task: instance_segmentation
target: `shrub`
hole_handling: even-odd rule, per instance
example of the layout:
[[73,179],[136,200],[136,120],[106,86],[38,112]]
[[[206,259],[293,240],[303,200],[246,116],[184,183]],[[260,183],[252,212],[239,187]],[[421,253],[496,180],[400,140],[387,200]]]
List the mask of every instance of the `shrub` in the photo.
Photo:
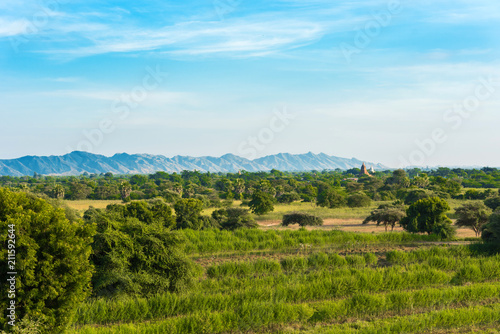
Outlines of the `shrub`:
[[490,242],[493,242],[500,243],[500,210],[497,210],[490,216],[488,224],[486,224],[483,228],[481,236],[483,240]]
[[[91,253],[90,246],[95,229],[93,225],[85,225],[80,222],[70,222],[65,216],[64,210],[54,208],[44,200],[22,193],[18,193],[0,188],[0,242],[3,246],[0,251],[0,277],[3,287],[9,276],[6,272],[17,271],[15,292],[16,308],[16,324],[29,317],[35,322],[39,321],[42,332],[62,332],[70,322],[79,303],[83,301],[89,293],[92,267],[88,259]],[[7,243],[14,237],[15,241],[15,258],[15,271],[9,268],[7,258]],[[4,313],[10,301],[6,288],[0,296],[0,307]],[[9,319],[2,316],[0,320],[0,328],[7,329]],[[8,232],[13,227],[14,233]]]
[[340,193],[330,188],[326,188],[326,189],[319,193],[317,197],[317,203],[319,206],[333,208],[337,208],[344,207],[346,204],[346,200],[344,196]]
[[183,241],[179,234],[170,230],[158,222],[147,224],[135,218],[129,218],[123,222],[109,221],[105,225],[101,225],[94,239],[93,248],[94,252],[91,258],[96,268],[96,272],[92,279],[95,295],[117,295],[126,294],[140,296],[145,296],[169,291],[173,292],[178,291],[189,285],[194,274],[194,264],[180,252]]
[[258,225],[250,214],[247,209],[239,208],[229,208],[225,209],[216,210],[212,213],[212,217],[222,229],[230,230],[234,230],[240,228],[254,228],[258,227]]
[[253,195],[252,193],[252,198],[250,202],[249,201],[249,206],[253,213],[257,214],[258,215],[262,215],[272,211],[274,211],[274,199],[268,193],[261,191],[256,191]]
[[440,222],[435,224],[432,229],[432,234],[437,235],[440,239],[444,240],[448,240],[454,238],[456,234],[456,228],[448,221],[442,221]]
[[295,192],[291,192],[289,193],[285,193],[278,197],[277,200],[280,203],[289,204],[295,201],[297,201],[301,199],[301,197]]
[[347,205],[352,208],[359,207],[368,207],[371,205],[372,201],[366,194],[362,193],[358,193],[356,194],[350,195],[347,199]]
[[287,226],[293,224],[298,224],[301,226],[319,226],[323,225],[323,221],[324,220],[319,217],[310,214],[297,212],[292,213],[283,215],[282,226]]
[[484,201],[485,205],[487,206],[494,211],[498,208],[500,207],[500,198],[498,195],[497,197],[493,197],[488,199]]
[[408,191],[408,192],[405,198],[404,202],[406,205],[410,205],[416,202],[421,199],[428,198],[432,196],[432,192],[422,189],[417,189],[415,190]]
[[[437,197],[428,198],[422,199],[416,202],[409,207],[406,213],[408,215],[401,220],[401,225],[406,231],[414,233],[421,232],[430,234],[434,232],[444,232],[446,228],[444,223],[451,225],[451,220],[444,214],[451,209],[450,208],[447,202]],[[441,225],[438,229],[437,225]],[[435,226],[437,230],[434,230]]]
[[197,230],[204,228],[204,222],[201,216],[201,212],[203,209],[203,202],[197,199],[190,199],[181,199],[175,203],[174,207],[176,215],[176,228],[181,229],[189,228]]

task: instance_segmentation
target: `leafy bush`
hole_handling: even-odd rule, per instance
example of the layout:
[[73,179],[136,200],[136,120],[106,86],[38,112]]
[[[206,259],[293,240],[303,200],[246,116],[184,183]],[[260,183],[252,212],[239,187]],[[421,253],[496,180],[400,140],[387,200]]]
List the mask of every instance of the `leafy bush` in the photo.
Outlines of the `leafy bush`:
[[229,208],[225,209],[215,210],[212,214],[212,219],[223,229],[230,230],[234,230],[240,228],[254,228],[258,227],[258,225],[250,214],[247,209],[239,208]]
[[451,232],[444,224],[451,225],[451,220],[444,214],[451,209],[450,208],[447,202],[439,197],[432,197],[419,200],[410,206],[407,210],[407,216],[401,220],[401,225],[407,232],[417,233],[419,232],[431,234],[436,232],[443,233]]
[[406,205],[410,205],[416,202],[421,199],[432,197],[432,192],[427,190],[421,189],[418,189],[414,190],[408,191],[406,196],[404,202]]
[[500,207],[500,197],[498,196],[497,196],[485,200],[484,202],[486,206],[487,206],[494,211],[498,208]]
[[203,209],[203,202],[197,199],[190,199],[181,199],[175,203],[174,207],[176,215],[176,228],[181,229],[188,228],[198,230],[204,227],[204,221],[201,216],[201,212]]
[[283,215],[282,226],[287,226],[293,224],[298,224],[301,226],[322,226],[323,224],[323,219],[319,217],[310,214],[297,212],[292,213]]
[[440,222],[435,224],[432,229],[432,234],[437,235],[440,239],[444,240],[448,240],[454,238],[456,234],[456,229],[450,222],[446,221],[442,221]]
[[326,189],[319,193],[317,199],[317,203],[319,206],[333,208],[337,208],[344,207],[347,203],[345,198],[342,194],[335,190],[330,188],[326,188]]
[[[78,305],[90,292],[90,281],[93,269],[88,259],[91,252],[90,246],[95,229],[93,225],[84,225],[80,222],[71,222],[66,218],[64,210],[55,208],[42,199],[23,193],[17,193],[0,187],[0,243],[2,247],[0,251],[0,277],[3,287],[9,276],[6,272],[17,271],[15,292],[16,308],[16,323],[28,317],[35,321],[39,321],[41,331],[50,333],[63,331],[71,320]],[[15,270],[9,270],[7,258],[8,240],[15,239],[15,249],[8,248],[15,251]],[[0,296],[0,307],[4,313],[10,301],[6,290]],[[2,316],[0,320],[0,328],[7,329],[9,319]],[[7,232],[13,227],[14,233]]]
[[483,228],[481,236],[483,240],[490,242],[500,243],[500,210],[497,210],[490,216],[488,224],[486,224]]
[[256,191],[252,196],[250,203],[249,201],[249,206],[253,213],[257,214],[258,215],[262,215],[272,211],[274,211],[274,201],[273,197],[269,194],[265,192],[261,191]]
[[355,193],[357,194],[350,195],[347,199],[347,205],[352,208],[359,207],[368,207],[371,205],[372,201],[366,194],[362,193]]
[[280,203],[289,204],[295,201],[297,201],[301,199],[301,197],[295,192],[291,192],[289,193],[285,193],[278,197],[277,200]]
[[91,258],[96,268],[96,272],[92,279],[95,295],[119,295],[124,294],[140,296],[145,296],[168,291],[178,291],[189,285],[194,274],[194,265],[180,251],[183,240],[180,235],[170,230],[158,222],[147,224],[135,218],[129,218],[124,221],[109,221],[99,226],[98,232],[94,237],[93,249],[94,253]]

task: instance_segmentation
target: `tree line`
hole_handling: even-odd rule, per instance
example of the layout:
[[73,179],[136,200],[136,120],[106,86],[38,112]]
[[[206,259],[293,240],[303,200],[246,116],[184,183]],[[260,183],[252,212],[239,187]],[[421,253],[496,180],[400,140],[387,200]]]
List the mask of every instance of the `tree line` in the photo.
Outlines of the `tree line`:
[[[269,172],[203,173],[196,171],[184,171],[180,173],[157,172],[149,175],[115,175],[108,173],[98,175],[85,173],[79,176],[47,176],[36,174],[22,177],[0,176],[0,186],[25,190],[37,193],[43,193],[52,198],[74,200],[90,199],[97,200],[129,200],[151,199],[160,196],[173,203],[177,198],[198,198],[212,206],[218,206],[222,200],[249,199],[254,192],[260,190],[268,193],[279,202],[284,203],[300,200],[305,201],[340,201],[338,205],[345,203],[329,193],[323,193],[329,187],[335,189],[344,197],[349,194],[362,192],[373,200],[383,200],[404,199],[408,191],[416,189],[430,190],[444,198],[473,199],[485,199],[495,195],[494,188],[500,188],[500,171],[494,168],[472,169],[456,169],[442,168],[426,171],[416,169],[377,172],[371,177],[366,176],[358,177],[360,170],[355,168],[347,170],[300,172],[284,172],[273,170]],[[364,201],[359,198],[353,198],[351,202]],[[463,188],[468,188],[464,193]]]

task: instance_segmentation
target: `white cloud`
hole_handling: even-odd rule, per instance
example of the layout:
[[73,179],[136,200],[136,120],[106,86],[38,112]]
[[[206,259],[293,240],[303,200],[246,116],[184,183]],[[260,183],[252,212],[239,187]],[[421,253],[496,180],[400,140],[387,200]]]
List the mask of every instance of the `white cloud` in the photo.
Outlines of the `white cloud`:
[[0,18],[0,37],[6,37],[18,35],[23,34],[26,32],[29,22],[28,21],[23,19],[15,20],[8,20],[4,18]]
[[52,49],[40,51],[57,57],[64,56],[71,58],[115,52],[128,52],[149,51],[153,50],[161,52],[194,55],[198,54],[229,53],[268,52],[310,43],[319,39],[325,33],[321,24],[304,21],[280,19],[271,21],[257,20],[253,23],[243,20],[222,23],[218,22],[187,22],[157,29],[125,27],[120,29],[107,28],[94,24],[74,24],[61,29],[66,33],[72,31],[78,33],[92,45],[71,48]]

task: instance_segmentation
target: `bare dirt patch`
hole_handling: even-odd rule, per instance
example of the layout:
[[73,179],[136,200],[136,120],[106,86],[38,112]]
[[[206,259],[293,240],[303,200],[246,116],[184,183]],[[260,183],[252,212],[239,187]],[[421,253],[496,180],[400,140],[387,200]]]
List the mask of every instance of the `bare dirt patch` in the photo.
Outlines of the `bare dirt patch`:
[[[307,227],[308,230],[312,230],[316,229],[323,230],[339,230],[349,232],[372,233],[381,233],[385,232],[384,226],[378,226],[375,224],[362,224],[363,220],[361,219],[324,219],[324,225],[316,227]],[[280,226],[281,222],[280,220],[267,220],[258,222],[259,226],[264,229],[299,229],[299,225],[291,225],[285,228]],[[472,238],[476,236],[473,230],[462,228],[457,228],[457,238]],[[393,232],[403,232],[404,230],[400,226],[396,226]],[[392,228],[388,227],[388,232],[390,232]]]

